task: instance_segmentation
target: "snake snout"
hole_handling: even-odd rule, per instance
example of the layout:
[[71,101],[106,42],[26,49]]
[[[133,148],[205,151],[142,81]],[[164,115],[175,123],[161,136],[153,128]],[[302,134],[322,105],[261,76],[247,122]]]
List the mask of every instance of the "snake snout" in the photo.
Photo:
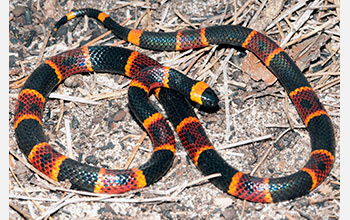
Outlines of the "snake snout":
[[208,107],[214,107],[218,105],[219,99],[214,90],[210,88],[206,88],[202,94],[201,98],[202,102],[202,105]]

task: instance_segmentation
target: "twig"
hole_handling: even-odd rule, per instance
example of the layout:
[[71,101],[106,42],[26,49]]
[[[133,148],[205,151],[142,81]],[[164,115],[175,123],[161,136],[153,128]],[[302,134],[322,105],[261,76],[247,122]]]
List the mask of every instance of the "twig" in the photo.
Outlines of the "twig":
[[83,46],[83,47],[92,45],[94,44],[105,37],[112,33],[112,31],[110,30],[104,33],[92,40],[88,42],[84,45]]
[[245,101],[251,98],[256,98],[265,96],[269,95],[278,97],[283,98],[284,98],[284,96],[277,93],[281,93],[279,92],[284,91],[284,88],[278,88],[276,89],[272,89],[263,91],[256,94],[256,92],[254,93],[249,94],[242,96],[243,100]]
[[[291,126],[288,124],[265,124],[264,126],[268,128],[287,128]],[[294,125],[294,129],[305,129],[306,127],[305,125],[301,124],[297,125]]]
[[[304,23],[308,20],[313,11],[312,9],[309,9],[305,11],[303,15],[298,18],[293,24],[291,31],[287,34],[285,38],[280,44],[281,47],[284,48],[285,48],[287,43],[295,33],[296,32],[301,28]],[[320,5],[322,2],[322,0],[314,0],[309,7],[314,7]]]
[[254,14],[254,15],[250,21],[252,24],[257,23],[256,21],[259,16],[261,13],[267,2],[267,0],[266,0],[262,1],[262,2],[259,7]]
[[[290,41],[287,43],[285,43],[283,47],[288,47],[301,41],[312,36],[313,35],[320,32],[326,28],[332,27],[333,26],[339,22],[339,20],[335,19],[331,19],[319,26],[318,26],[310,32],[294,40]],[[282,43],[286,41],[285,39],[281,44],[282,46]]]
[[[23,191],[28,197],[32,197],[29,194],[20,182],[17,177],[13,171],[12,167],[9,167],[11,174],[17,183]],[[41,207],[36,201],[32,200],[30,201],[38,208],[40,212],[44,212],[45,210],[44,211]]]
[[229,102],[228,87],[227,67],[227,65],[226,64],[225,67],[223,69],[223,74],[224,82],[223,80],[224,86],[223,85],[224,90],[225,112],[225,123],[226,127],[225,132],[225,139],[227,143],[229,141],[230,133],[231,122],[230,119],[230,112],[229,108],[230,104]]
[[294,124],[290,116],[288,109],[288,102],[289,98],[287,93],[283,93],[285,94],[284,103],[284,108],[283,108],[286,114],[288,122],[292,130],[294,129]]
[[59,199],[47,198],[33,197],[23,196],[9,195],[10,200],[11,199],[26,200],[31,200],[42,201],[51,202],[55,202],[59,201]]
[[196,53],[192,53],[191,57],[195,57],[183,72],[185,74],[187,74],[195,63],[196,63],[201,56],[204,55],[205,52],[212,49],[213,48],[209,46],[207,47],[201,48],[200,50],[196,51],[194,52]]
[[127,88],[125,89],[123,89],[108,93],[103,93],[95,95],[92,95],[90,98],[90,99],[95,101],[105,99],[115,98],[123,96],[126,94],[127,94],[128,90]]
[[338,45],[337,49],[334,50],[331,55],[326,58],[321,64],[321,66],[324,66],[329,60],[333,58],[335,54],[337,54],[340,48],[340,45]]
[[40,216],[41,217],[39,217],[35,219],[40,220],[50,215],[55,212],[67,204],[64,203],[66,202],[64,201],[74,196],[73,192],[72,194],[70,194],[65,197],[53,205],[53,207],[49,209]]
[[217,151],[218,149],[218,151],[227,149],[236,147],[249,144],[256,142],[262,141],[264,140],[271,139],[273,137],[270,133],[269,135],[267,135],[255,138],[248,140],[238,142],[221,147],[216,148]]
[[251,5],[252,0],[247,0],[249,1],[246,1],[244,5],[238,10],[233,17],[224,23],[225,25],[230,24],[234,21],[236,22],[233,24],[237,24],[238,23],[237,18],[249,5]]
[[225,67],[225,65],[226,67],[229,60],[230,60],[234,52],[234,50],[232,47],[229,51],[229,52],[225,58],[221,65],[217,71],[215,77],[211,79],[209,83],[207,83],[211,86],[212,86],[216,83],[218,78]]
[[194,25],[189,21],[175,8],[174,7],[174,11],[176,15],[186,23],[195,29],[198,28]]
[[129,158],[128,159],[127,163],[125,164],[124,169],[128,169],[137,152],[140,146],[144,140],[146,138],[147,134],[148,133],[144,132],[143,133],[135,146]]
[[9,206],[15,210],[23,216],[28,219],[33,220],[35,219],[33,218],[27,213],[22,210],[22,209],[15,205],[10,201],[9,202]]
[[162,195],[171,195],[172,193],[177,192],[177,195],[180,190],[179,189],[183,190],[184,189],[192,186],[197,185],[203,182],[208,181],[208,180],[214,178],[219,177],[222,175],[219,173],[215,173],[197,179],[193,181],[184,183],[180,185],[178,185],[169,189],[165,191],[154,190],[150,191],[152,193]]
[[[274,144],[271,144],[271,145],[265,153],[262,158],[251,172],[250,175],[254,175],[254,174],[256,171],[261,165],[265,160],[270,153],[274,146]],[[275,143],[281,139],[285,134],[291,130],[291,128],[289,128],[287,129],[280,134],[273,143]]]
[[316,90],[323,91],[335,85],[340,83],[340,77],[338,77],[324,84],[316,86],[314,89]]
[[305,74],[305,77],[322,76],[326,75],[331,76],[340,76],[340,72],[326,72],[322,71],[322,72],[309,73]]
[[[60,111],[58,120],[55,131],[57,132],[59,129],[60,124],[63,118],[64,110],[64,102],[63,100],[59,100],[60,104]],[[62,95],[62,90],[61,86],[62,85],[58,86],[59,91]]]
[[43,42],[43,46],[42,44],[39,55],[36,61],[36,64],[34,69],[36,69],[41,63],[45,49],[49,39],[51,35],[51,32],[49,32],[45,37]]
[[49,96],[49,98],[54,99],[58,99],[72,102],[88,104],[95,105],[100,105],[101,103],[89,100],[89,99],[78,97],[67,95],[62,94],[58,93],[51,93]]
[[271,28],[283,19],[288,16],[292,13],[305,5],[308,1],[309,0],[303,0],[301,1],[299,0],[298,3],[287,9],[280,14],[282,15],[280,15],[271,22],[271,24],[266,27],[265,31],[269,30]]
[[73,158],[72,142],[70,126],[70,123],[68,119],[64,119],[65,126],[66,140],[68,155],[68,157]]
[[22,87],[27,79],[28,79],[29,75],[25,76],[22,78],[16,81],[12,82],[9,86],[10,89],[16,89]]

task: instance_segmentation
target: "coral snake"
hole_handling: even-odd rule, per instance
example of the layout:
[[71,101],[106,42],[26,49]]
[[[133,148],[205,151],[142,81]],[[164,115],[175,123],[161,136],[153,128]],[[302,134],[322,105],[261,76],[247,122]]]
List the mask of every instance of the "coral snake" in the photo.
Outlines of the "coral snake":
[[[185,98],[207,106],[215,106],[218,101],[217,97],[207,84],[189,79],[175,70],[161,65],[156,61],[138,52],[117,47],[101,46],[83,47],[64,52],[48,59],[35,70],[28,79],[19,94],[15,112],[14,127],[18,145],[31,163],[39,170],[56,181],[68,180],[71,184],[71,188],[99,193],[120,193],[144,187],[157,181],[166,173],[172,164],[175,150],[175,140],[170,127],[162,116],[148,102],[149,93],[153,88],[159,100],[166,110],[169,119],[173,124],[189,156],[200,171],[205,175],[220,173],[220,177],[209,179],[213,184],[225,192],[244,200],[267,203],[288,200],[307,194],[323,182],[330,172],[334,163],[335,140],[331,120],[316,94],[302,73],[289,56],[275,43],[263,34],[245,27],[226,25],[174,32],[159,33],[125,28],[119,25],[103,12],[93,9],[80,9],[67,14],[56,23],[53,32],[57,31],[59,27],[71,19],[85,15],[98,20],[118,37],[141,47],[156,50],[183,50],[221,44],[242,47],[254,53],[277,77],[287,92],[307,128],[311,142],[311,155],[306,165],[294,174],[277,178],[259,178],[245,174],[232,167],[218,154],[205,133],[191,106]],[[152,141],[154,149],[150,159],[138,168],[126,170],[112,170],[90,166],[71,159],[57,152],[49,145],[43,133],[42,124],[42,115],[47,96],[55,86],[73,74],[93,71],[124,74],[132,79],[128,92],[129,106],[148,133]],[[175,91],[158,87],[173,88]]]

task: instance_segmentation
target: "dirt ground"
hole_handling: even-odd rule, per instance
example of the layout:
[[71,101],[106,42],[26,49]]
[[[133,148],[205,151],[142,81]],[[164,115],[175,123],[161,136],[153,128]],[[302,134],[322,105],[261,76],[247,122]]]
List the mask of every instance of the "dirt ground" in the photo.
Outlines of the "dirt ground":
[[[206,1],[174,0],[120,1],[105,0],[101,2],[92,0],[81,1],[61,0],[15,0],[9,2],[9,127],[9,213],[10,219],[224,219],[273,219],[286,220],[299,219],[332,220],[339,219],[340,197],[339,125],[340,121],[340,63],[339,0],[296,1],[210,0]],[[280,44],[298,65],[316,91],[329,114],[334,127],[337,146],[335,164],[328,178],[310,194],[293,200],[274,204],[260,204],[243,201],[224,193],[208,182],[190,161],[179,141],[174,166],[160,181],[144,189],[116,196],[102,196],[69,190],[65,185],[58,185],[50,182],[31,169],[17,145],[13,128],[14,109],[19,91],[24,79],[45,59],[56,54],[88,43],[94,45],[115,45],[139,51],[157,60],[161,63],[181,71],[190,77],[204,81],[214,88],[220,99],[220,110],[214,113],[196,111],[210,139],[216,148],[226,148],[218,151],[232,166],[249,173],[262,161],[254,175],[262,177],[277,177],[293,173],[304,166],[310,154],[310,139],[304,125],[281,85],[266,68],[250,53],[242,49],[221,46],[181,52],[150,51],[125,43],[111,34],[101,37],[107,30],[95,20],[86,18],[76,19],[63,26],[56,37],[46,38],[55,22],[72,9],[94,8],[104,11],[118,22],[133,28],[156,31],[172,31],[223,24],[233,24],[245,26],[259,30]],[[143,132],[130,113],[127,103],[127,86],[130,80],[117,75],[89,73],[70,78],[56,89],[46,105],[43,121],[45,133],[56,150],[70,157],[88,164],[107,168],[123,168],[137,143],[142,142],[130,167],[137,167],[149,158],[152,147],[148,136],[142,141]],[[151,101],[162,111],[155,98]]]

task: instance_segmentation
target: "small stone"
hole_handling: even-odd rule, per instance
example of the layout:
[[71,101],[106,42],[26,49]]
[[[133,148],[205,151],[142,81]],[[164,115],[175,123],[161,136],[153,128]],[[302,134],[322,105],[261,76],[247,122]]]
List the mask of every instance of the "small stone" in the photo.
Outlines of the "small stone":
[[274,143],[274,147],[278,150],[281,151],[287,147],[290,146],[292,140],[288,138],[290,137],[287,136],[282,138],[278,141],[279,142]]
[[27,47],[29,47],[32,42],[34,37],[35,37],[36,33],[36,31],[34,30],[30,30],[30,31],[27,38],[26,43],[24,46]]
[[26,11],[25,9],[24,16],[24,25],[28,25],[32,24],[32,13],[28,8]]
[[163,213],[163,217],[164,215],[167,219],[171,220],[174,218],[172,218],[170,210],[164,210]]
[[18,52],[18,57],[21,61],[22,60],[24,59],[24,55],[23,48],[19,48],[21,49],[18,49],[17,54]]
[[229,197],[216,197],[214,200],[214,202],[215,206],[220,207],[222,209],[223,209],[229,206],[233,203],[233,200]]
[[66,150],[66,147],[58,141],[56,139],[55,142],[62,150]]
[[238,217],[237,211],[232,207],[229,207],[227,208],[223,211],[222,216],[223,216],[225,220],[228,219],[237,219]]
[[108,142],[108,144],[100,148],[102,150],[112,149],[116,146],[111,142]]
[[15,44],[19,43],[18,42],[18,41],[15,37],[11,37],[13,38],[10,38],[10,43]]
[[28,170],[23,163],[17,162],[16,161],[14,168],[14,172],[15,170],[16,175],[24,175]]
[[44,1],[44,6],[43,8],[45,12],[45,15],[46,19],[49,18],[53,18],[55,17],[55,13],[57,9],[57,1],[55,0],[48,0]]
[[15,17],[19,17],[19,16],[23,15],[27,8],[27,7],[19,5],[20,6],[16,6],[12,12]]
[[85,159],[86,163],[93,164],[93,165],[97,165],[98,163],[98,159],[95,157],[97,156],[91,155],[87,156]]
[[107,207],[103,207],[99,209],[98,209],[97,213],[100,214],[107,213],[105,212],[110,212],[110,209]]
[[92,124],[97,124],[101,123],[102,119],[101,117],[95,116],[92,120]]
[[78,117],[73,116],[71,126],[72,129],[77,129],[78,128],[80,124],[78,119],[76,118]]
[[255,210],[257,211],[261,211],[264,207],[264,205],[260,203],[257,203],[254,207]]
[[113,113],[108,116],[108,118],[104,119],[107,121],[107,125],[109,129],[113,129],[115,128],[117,124],[114,122],[117,122],[121,120],[126,116],[126,112],[122,110],[120,111],[116,112],[118,113]]
[[64,81],[64,85],[70,88],[74,88],[80,86],[82,81],[81,80],[79,75],[74,75],[68,78]]
[[17,60],[16,56],[12,55],[10,55],[9,58],[9,67],[12,68],[10,67],[15,67],[16,66],[16,62]]
[[298,205],[298,207],[308,207],[309,205],[309,204],[308,200],[304,198],[301,198],[296,201],[296,205]]
[[122,110],[120,111],[114,116],[113,120],[117,122],[118,121],[122,120],[126,115],[126,112]]

